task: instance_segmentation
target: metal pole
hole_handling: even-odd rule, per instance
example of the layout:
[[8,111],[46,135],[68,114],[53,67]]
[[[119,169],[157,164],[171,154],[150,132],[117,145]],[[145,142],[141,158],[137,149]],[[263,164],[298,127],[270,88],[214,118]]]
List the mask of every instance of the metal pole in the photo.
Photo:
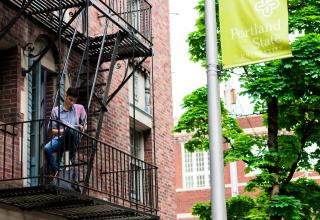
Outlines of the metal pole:
[[107,33],[108,25],[108,20],[106,20],[105,28],[104,30],[103,37],[101,45],[98,59],[96,67],[96,69],[92,86],[88,103],[88,108],[89,110],[90,106],[94,92],[96,81],[99,70],[100,65],[102,56],[103,56],[104,50],[105,41]]
[[226,213],[225,188],[224,175],[223,150],[222,141],[221,118],[220,96],[219,92],[218,71],[219,72],[217,54],[217,40],[216,21],[215,0],[205,0],[205,14],[206,36],[206,47],[207,69],[208,97],[208,114],[209,136],[210,158],[211,199],[212,220],[227,220]]
[[[233,198],[239,194],[238,185],[238,181],[237,166],[237,162],[231,162],[230,165],[230,174],[231,188],[231,192]],[[231,98],[231,91],[230,80],[228,80],[225,84],[226,98],[225,102],[228,111],[234,118],[234,113],[232,109]],[[230,147],[229,145],[228,143],[228,147]]]

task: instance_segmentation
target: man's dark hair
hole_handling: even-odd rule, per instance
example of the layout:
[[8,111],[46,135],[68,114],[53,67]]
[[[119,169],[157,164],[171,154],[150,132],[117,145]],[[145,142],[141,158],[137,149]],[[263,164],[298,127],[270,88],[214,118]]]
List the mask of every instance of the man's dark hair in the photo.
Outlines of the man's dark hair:
[[68,96],[72,96],[73,97],[78,98],[79,94],[77,89],[73,87],[69,87],[66,93]]

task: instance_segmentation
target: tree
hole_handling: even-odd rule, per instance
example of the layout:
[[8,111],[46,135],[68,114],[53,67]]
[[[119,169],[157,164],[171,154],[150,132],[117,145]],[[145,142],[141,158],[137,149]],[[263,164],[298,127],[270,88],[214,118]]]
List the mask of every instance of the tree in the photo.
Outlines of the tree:
[[[208,136],[208,116],[207,93],[208,95],[207,87],[201,87],[185,97],[184,97],[183,101],[182,108],[187,109],[182,115],[179,120],[178,124],[174,127],[174,132],[182,132],[184,131],[192,134],[192,139],[190,140],[184,145],[186,149],[192,152],[196,150],[209,150]],[[238,137],[241,133],[245,136],[242,130],[238,125],[236,120],[228,115],[227,111],[224,107],[222,102],[221,104],[221,112],[223,123],[222,122],[223,130],[223,134],[226,139],[233,137]]]
[[[246,67],[241,79],[244,94],[249,95],[254,101],[256,112],[265,112],[265,123],[268,128],[268,134],[263,137],[257,137],[245,135],[224,109],[222,110],[223,134],[225,138],[232,146],[225,154],[225,161],[241,160],[247,163],[248,171],[258,169],[262,171],[247,186],[248,191],[257,188],[267,193],[270,202],[269,211],[271,218],[276,219],[285,218],[285,213],[280,213],[277,207],[288,209],[295,207],[299,210],[307,208],[301,202],[301,198],[289,190],[288,186],[296,186],[291,185],[293,174],[301,169],[312,169],[320,171],[320,136],[320,109],[319,105],[320,97],[320,32],[320,1],[314,0],[289,0],[289,27],[291,32],[297,31],[302,34],[295,39],[291,46],[294,57],[289,59],[279,60],[263,64]],[[186,145],[190,151],[208,149],[207,133],[208,129],[206,107],[206,88],[200,88],[184,99],[182,105],[186,110],[175,128],[176,132],[191,132],[194,136]],[[193,61],[205,63],[205,51],[204,0],[200,0],[196,8],[199,12],[199,17],[196,22],[197,30],[189,34],[188,39],[190,55]],[[307,209],[317,209],[309,214],[319,213],[319,207],[308,206]],[[301,213],[297,212],[294,218],[301,218]],[[317,160],[315,164],[310,163],[311,159]],[[310,148],[315,149],[310,153]]]
[[[245,196],[237,196],[231,198],[227,200],[226,204],[227,210],[227,219],[230,220],[244,219],[249,213],[252,209],[256,207],[256,205],[254,201],[251,197]],[[211,218],[211,203],[210,202],[206,203],[196,203],[192,209],[192,214],[198,216],[199,216],[200,220],[210,220]]]

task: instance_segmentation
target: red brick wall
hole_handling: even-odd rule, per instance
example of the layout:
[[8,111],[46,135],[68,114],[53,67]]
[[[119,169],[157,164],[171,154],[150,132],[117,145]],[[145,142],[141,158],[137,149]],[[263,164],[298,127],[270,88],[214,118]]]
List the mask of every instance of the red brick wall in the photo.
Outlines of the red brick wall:
[[21,84],[20,79],[21,68],[20,67],[20,55],[18,47],[13,47],[13,48],[5,50],[0,51],[0,121],[9,122],[18,121],[19,117],[20,107],[17,101],[21,99],[20,98],[19,88]]
[[182,161],[182,154],[181,149],[182,151],[181,144],[179,142],[175,141],[174,155],[177,157],[175,157],[176,161],[176,165],[175,169],[176,173],[176,179],[175,177],[176,183],[176,189],[183,188],[183,177],[182,172],[181,172],[183,168],[181,167],[183,166]]
[[195,202],[205,202],[209,201],[210,197],[210,189],[206,189],[202,190],[186,191],[181,192],[177,192],[177,213],[191,213],[191,209]]
[[152,19],[154,51],[154,84],[155,106],[155,118],[156,128],[155,132],[156,138],[156,145],[157,165],[159,168],[159,204],[161,219],[166,220],[175,219],[175,169],[175,161],[173,143],[173,139],[171,135],[171,131],[173,126],[172,105],[171,77],[170,52],[169,13],[169,0],[153,0],[155,1],[150,1],[152,5],[152,11],[153,15]]
[[[208,201],[210,198],[210,189],[194,190],[181,190],[182,186],[182,172],[181,147],[181,143],[185,142],[186,140],[190,139],[190,135],[186,134],[184,135],[178,133],[175,137],[175,145],[176,171],[176,188],[179,190],[176,192],[177,210],[176,214],[191,213],[191,209],[193,205],[197,202]],[[248,176],[245,172],[245,163],[241,161],[236,162],[237,165],[238,183],[241,186],[238,186],[239,194],[242,195],[255,196],[260,192],[257,190],[254,192],[245,192],[245,183],[254,178],[254,174]],[[238,119],[239,125],[243,128],[252,128],[263,127],[263,121],[262,116],[258,115],[256,116],[244,117]],[[230,164],[226,164],[224,171],[224,175],[226,187],[226,198],[232,197],[231,196]],[[307,176],[316,181],[320,182],[320,178],[318,173],[314,172],[308,172],[306,173],[298,172],[294,174],[294,178],[308,175]],[[226,148],[226,145],[223,146]]]
[[[161,219],[168,220],[175,219],[175,169],[173,147],[173,139],[171,134],[172,126],[172,105],[171,82],[169,20],[169,4],[168,0],[155,0],[151,2],[153,7],[153,29],[154,57],[153,61],[154,71],[154,88],[155,106],[155,141],[157,166],[159,167],[158,174],[159,192],[158,196],[160,213]],[[11,43],[14,49],[0,53],[0,94],[0,120],[7,121],[16,120],[17,115],[22,119],[20,111],[20,92],[22,88],[24,78],[21,74],[20,52],[20,48],[29,43],[33,43],[40,34],[45,34],[54,39],[54,36],[22,16],[5,37],[5,40]],[[101,139],[109,144],[129,153],[129,127],[128,85],[125,85],[109,104],[104,120],[103,129],[101,133]],[[16,15],[15,11],[0,2],[0,30]],[[125,67],[121,61],[122,67],[115,71],[110,91],[111,94],[122,81]],[[151,162],[153,151],[153,135],[149,130],[146,134],[146,159]],[[95,23],[90,30],[91,34],[97,33],[103,23],[98,17],[97,13],[90,11],[90,20]],[[77,70],[81,54],[72,52],[68,69],[71,71]],[[101,82],[107,75],[107,73],[102,73],[97,81]],[[151,72],[151,58],[145,65]],[[92,115],[92,128],[95,128],[94,124],[96,120]],[[10,99],[8,99],[4,94],[10,94]],[[65,46],[63,51],[67,51]]]
[[254,115],[256,116],[251,116],[238,118],[238,122],[240,127],[244,129],[249,128],[263,127],[263,119],[261,115]]
[[[0,162],[1,160],[0,169],[0,180],[7,179],[21,178],[21,161],[19,141],[20,140],[18,135],[20,131],[20,126],[13,128],[12,125],[5,125],[7,126],[0,125]],[[18,181],[10,182],[11,187],[16,186],[20,187],[22,183],[21,179]]]

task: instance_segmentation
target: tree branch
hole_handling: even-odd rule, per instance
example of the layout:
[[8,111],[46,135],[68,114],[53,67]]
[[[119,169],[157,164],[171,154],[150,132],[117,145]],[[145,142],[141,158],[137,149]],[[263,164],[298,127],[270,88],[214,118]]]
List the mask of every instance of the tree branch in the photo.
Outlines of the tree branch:
[[310,136],[310,132],[309,132],[314,126],[314,121],[310,121],[304,128],[303,131],[303,135],[301,138],[301,142],[300,140],[301,145],[301,149],[297,159],[293,164],[290,169],[290,171],[287,177],[281,185],[281,191],[283,191],[283,187],[289,183],[293,177],[294,173],[295,173],[299,163],[301,159],[302,153],[303,150],[308,137]]

